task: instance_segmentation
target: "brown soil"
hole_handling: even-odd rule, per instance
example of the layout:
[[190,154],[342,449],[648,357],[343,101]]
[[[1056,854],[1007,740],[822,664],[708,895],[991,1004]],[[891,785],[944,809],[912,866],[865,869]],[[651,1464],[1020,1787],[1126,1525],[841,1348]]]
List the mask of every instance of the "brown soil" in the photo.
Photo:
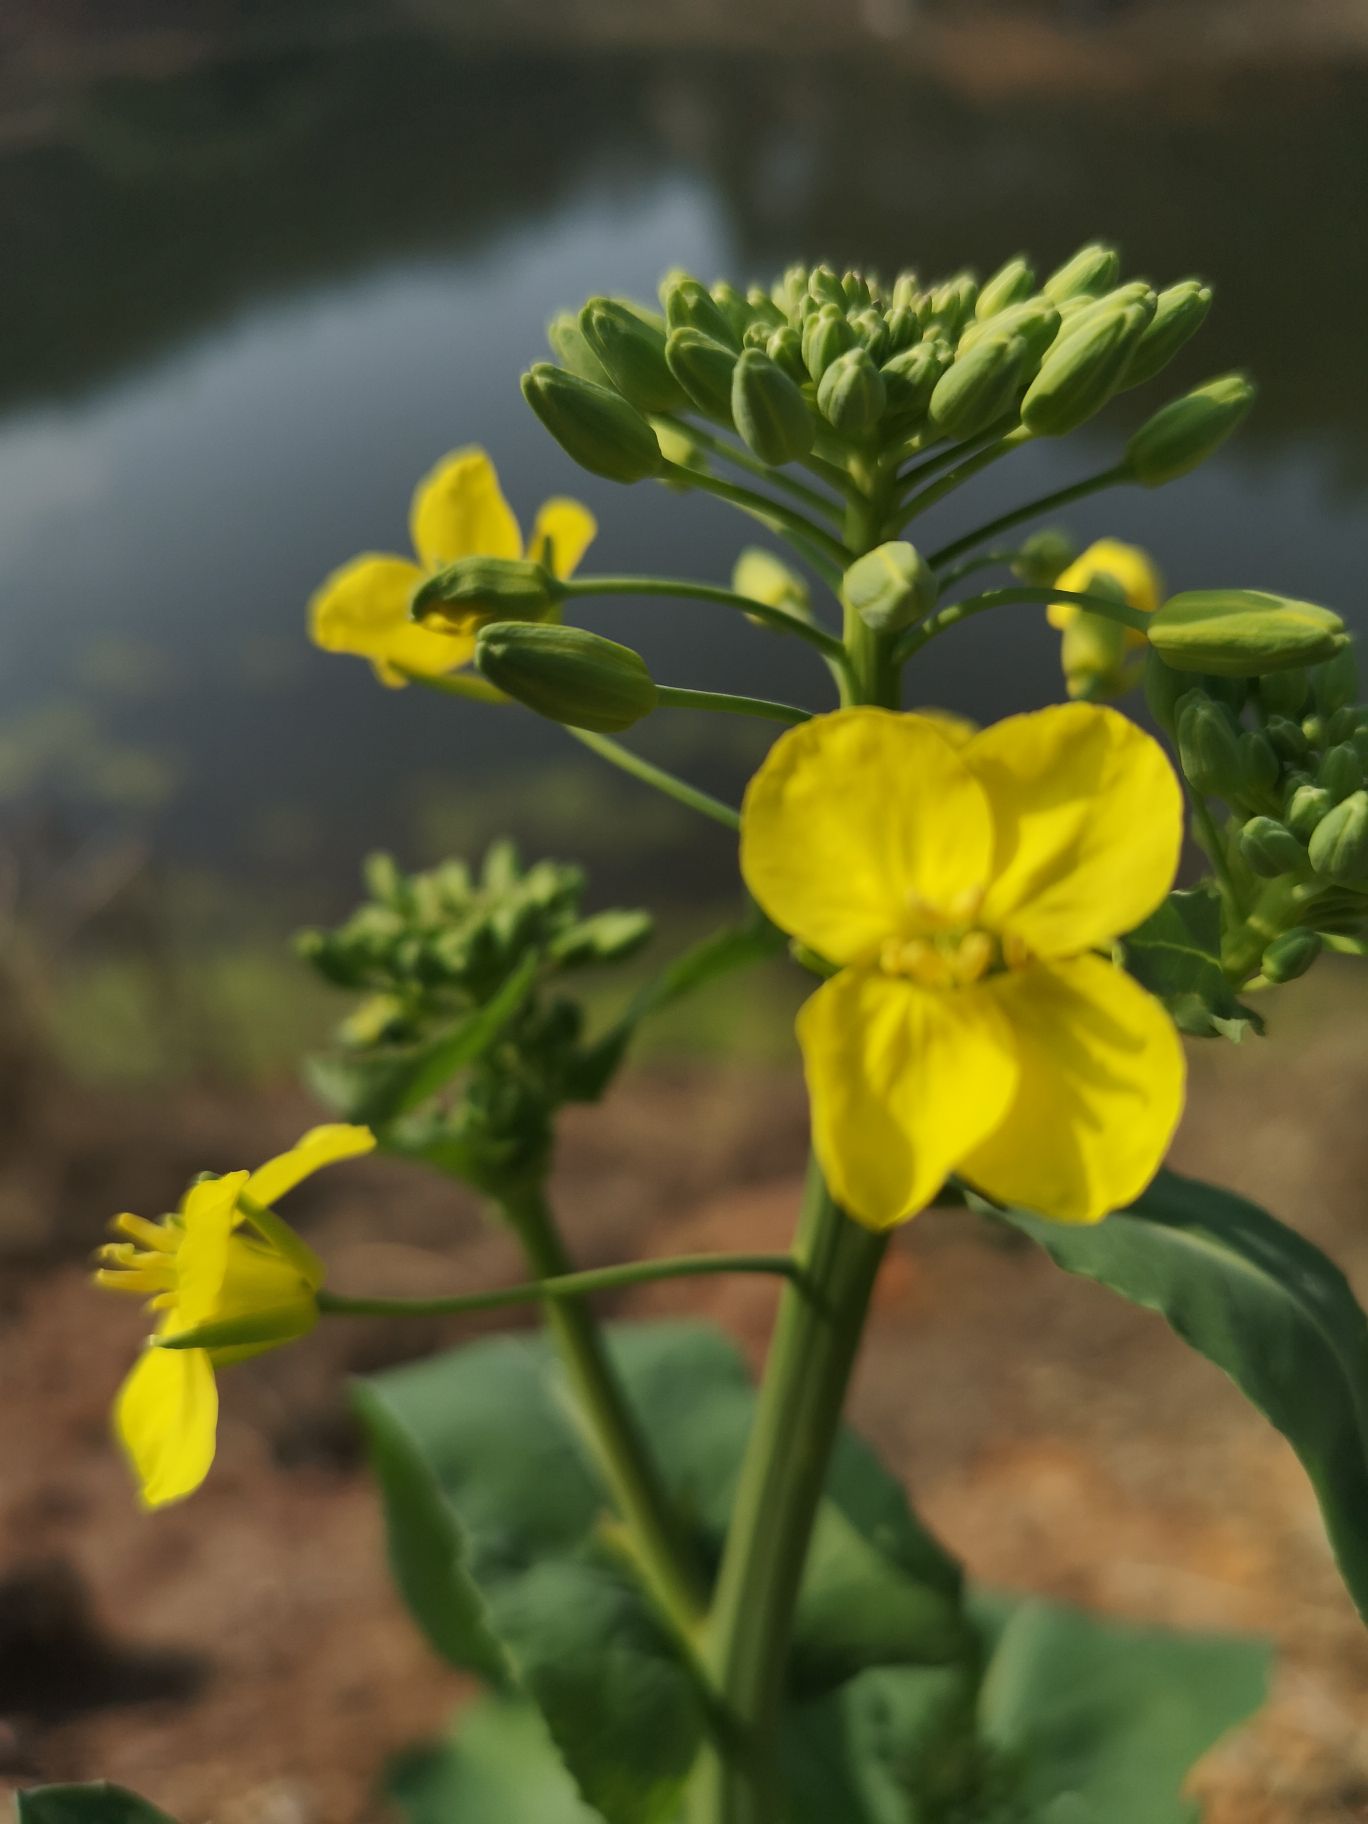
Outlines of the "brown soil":
[[[138,1514],[107,1436],[105,1411],[140,1329],[132,1308],[91,1294],[75,1255],[120,1203],[155,1211],[190,1169],[238,1164],[289,1140],[311,1113],[287,1094],[250,1101],[193,1094],[166,1106],[43,1096],[0,1179],[0,1225],[13,1257],[0,1282],[0,1782],[107,1777],[140,1789],[188,1824],[355,1824],[378,1818],[370,1792],[385,1755],[442,1725],[464,1688],[420,1643],[387,1585],[376,1511],[341,1410],[341,1378],[455,1337],[450,1325],[344,1324],[226,1376],[220,1460],[200,1497],[151,1519]],[[1269,1633],[1281,1651],[1273,1704],[1199,1770],[1209,1824],[1351,1824],[1368,1820],[1368,1643],[1333,1569],[1308,1487],[1288,1448],[1218,1375],[1148,1317],[950,1213],[925,1217],[900,1236],[883,1278],[853,1401],[854,1418],[906,1478],[920,1508],[982,1578],[1146,1620]],[[790,1080],[677,1070],[642,1075],[567,1127],[559,1178],[562,1211],[583,1263],[686,1248],[784,1245],[791,1222],[803,1143],[803,1106]],[[1368,1296],[1367,1138],[1362,1121],[1368,1066],[1360,1021],[1326,1037],[1304,1016],[1280,1045],[1196,1048],[1194,1094],[1175,1162],[1262,1198],[1332,1250]],[[312,1185],[295,1200],[339,1285],[394,1290],[487,1283],[515,1271],[510,1244],[443,1186],[371,1162]],[[736,1280],[640,1292],[621,1310],[707,1312],[760,1356],[774,1294],[765,1282]]]

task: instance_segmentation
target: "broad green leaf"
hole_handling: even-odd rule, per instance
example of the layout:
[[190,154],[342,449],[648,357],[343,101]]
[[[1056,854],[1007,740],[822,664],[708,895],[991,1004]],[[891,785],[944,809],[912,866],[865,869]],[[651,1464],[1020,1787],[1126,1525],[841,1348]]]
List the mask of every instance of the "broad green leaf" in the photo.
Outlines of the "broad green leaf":
[[[535,1699],[585,1798],[612,1824],[670,1824],[703,1731],[697,1688],[606,1528],[607,1501],[546,1343],[505,1337],[379,1376],[366,1385],[366,1405],[386,1410],[398,1435],[418,1445],[434,1484],[448,1505],[462,1563],[522,1688]],[[818,1518],[810,1569],[800,1602],[793,1661],[794,1693],[814,1698],[870,1663],[941,1663],[967,1651],[957,1567],[914,1521],[899,1491],[861,1444],[847,1437],[837,1451],[828,1500]],[[743,1363],[726,1339],[700,1326],[672,1325],[623,1327],[610,1338],[614,1360],[705,1566],[718,1558],[755,1395]],[[406,1534],[412,1465],[376,1455],[391,1533]],[[419,1537],[445,1539],[427,1512],[419,1512]],[[425,1584],[410,1580],[408,1600],[424,1600]]]
[[1141,984],[1163,1001],[1181,1030],[1197,1037],[1221,1035],[1238,1042],[1247,1030],[1263,1031],[1261,1016],[1237,1001],[1221,966],[1222,924],[1220,894],[1210,886],[1171,893],[1155,913],[1123,940],[1126,968]]
[[1341,1572],[1361,1614],[1368,1620],[1368,1321],[1342,1272],[1312,1244],[1254,1204],[1229,1192],[1163,1170],[1135,1205],[1092,1228],[1074,1228],[1009,1210],[1005,1219],[1037,1241],[1065,1269],[1095,1280],[1164,1317],[1178,1335],[1222,1369],[1288,1440],[1311,1479]]
[[126,1789],[104,1782],[50,1785],[19,1792],[16,1796],[16,1824],[174,1824],[168,1815]]
[[1266,1696],[1271,1656],[1267,1643],[1234,1637],[1213,1637],[1129,1626],[1044,1602],[1026,1601],[1013,1605],[996,1627],[996,1641],[980,1697],[979,1725],[982,1744],[1000,1758],[1030,1820],[1045,1824],[1192,1824],[1199,1812],[1181,1792],[1193,1764],[1226,1732],[1257,1709]]
[[510,1019],[518,1012],[533,987],[540,959],[529,953],[488,1002],[433,1037],[418,1044],[319,1055],[305,1060],[305,1076],[311,1088],[340,1118],[380,1128],[411,1111],[440,1090],[459,1071],[477,1060],[497,1039]]
[[409,1752],[391,1764],[385,1776],[384,1792],[404,1824],[577,1824],[596,1824],[596,1815],[583,1805],[537,1710],[526,1702],[494,1697],[479,1700],[464,1709],[447,1741]]

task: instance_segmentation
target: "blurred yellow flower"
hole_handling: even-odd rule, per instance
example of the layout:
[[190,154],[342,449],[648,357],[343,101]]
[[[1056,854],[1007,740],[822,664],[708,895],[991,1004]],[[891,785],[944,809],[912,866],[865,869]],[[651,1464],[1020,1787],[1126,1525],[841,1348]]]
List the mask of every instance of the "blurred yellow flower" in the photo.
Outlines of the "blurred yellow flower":
[[309,624],[312,641],[327,651],[350,653],[368,659],[382,683],[401,687],[411,674],[439,677],[468,663],[476,646],[473,634],[437,630],[410,620],[409,605],[414,591],[427,576],[464,557],[534,558],[562,579],[572,574],[597,531],[596,521],[585,506],[566,498],[551,498],[540,509],[525,551],[520,528],[502,493],[495,468],[484,450],[470,446],[451,453],[417,486],[410,508],[410,532],[417,561],[393,555],[362,554],[331,574],[309,602]]
[[[115,1427],[147,1507],[158,1507],[188,1495],[202,1483],[214,1457],[218,1404],[214,1368],[306,1333],[317,1319],[315,1296],[324,1275],[318,1257],[269,1208],[277,1199],[325,1165],[371,1151],[376,1140],[368,1128],[331,1123],[308,1131],[295,1147],[258,1168],[203,1180],[190,1187],[178,1211],[156,1223],[126,1212],[110,1225],[123,1239],[100,1249],[99,1285],[149,1299],[149,1309],[159,1314],[156,1332],[122,1386],[115,1404]],[[165,1349],[157,1340],[211,1325],[237,1324],[242,1339],[221,1348]]]
[[775,922],[838,969],[801,1009],[797,1026],[811,1096],[815,1149],[833,1194],[848,1213],[874,1229],[896,1224],[924,1208],[954,1171],[994,1198],[1067,1222],[1093,1222],[1136,1196],[1160,1164],[1183,1105],[1184,1055],[1164,1008],[1100,951],[1158,907],[1175,878],[1183,825],[1178,781],[1158,744],[1114,710],[1077,703],[1010,718],[956,743],[929,717],[861,707],[818,717],[780,736],[748,789],[742,811],[741,868],[752,894]]
[[[1070,697],[1100,698],[1120,695],[1139,679],[1138,656],[1146,646],[1145,634],[1090,611],[1076,602],[1051,602],[1046,611],[1049,624],[1062,632],[1061,660]],[[1147,615],[1156,612],[1162,600],[1162,579],[1144,550],[1111,538],[1096,541],[1056,578],[1057,588],[1082,593],[1114,593],[1117,599]]]

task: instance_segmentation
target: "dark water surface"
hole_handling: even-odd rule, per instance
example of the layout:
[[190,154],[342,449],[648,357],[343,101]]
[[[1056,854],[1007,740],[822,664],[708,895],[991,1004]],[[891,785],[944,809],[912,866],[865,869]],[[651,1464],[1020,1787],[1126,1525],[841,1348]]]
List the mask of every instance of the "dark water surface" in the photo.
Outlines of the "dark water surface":
[[[486,443],[525,522],[547,492],[578,492],[603,522],[592,565],[723,578],[751,526],[718,504],[583,478],[534,423],[516,388],[551,312],[600,290],[650,293],[667,266],[750,280],[800,257],[946,270],[1030,249],[1044,265],[1095,232],[1121,240],[1129,268],[1163,282],[1196,271],[1217,285],[1217,311],[1170,377],[1111,411],[1085,436],[1031,450],[992,471],[937,526],[932,541],[1109,460],[1133,418],[1179,385],[1240,364],[1262,381],[1260,409],[1229,452],[1176,489],[1103,495],[1073,513],[1080,535],[1109,531],[1150,544],[1174,587],[1253,583],[1329,602],[1363,625],[1368,542],[1367,79],[1355,74],[1234,80],[1175,96],[1056,96],[980,105],[867,62],[465,55],[438,43],[401,41],[286,55],[83,89],[36,133],[12,134],[0,153],[0,789],[12,803],[59,796],[82,818],[148,821],[166,858],[338,896],[360,849],[388,843],[417,860],[507,822],[534,842],[581,848],[557,815],[594,807],[596,774],[562,733],[531,718],[380,690],[362,663],[316,654],[303,638],[303,601],[325,571],[360,549],[403,549],[410,486],[448,447]],[[617,603],[592,623],[643,648],[662,681],[823,698],[812,653],[703,606]],[[987,617],[929,654],[912,696],[986,717],[1058,695],[1055,645],[1033,609]],[[701,779],[733,791],[763,735],[676,713],[644,743]],[[603,791],[622,851],[656,874],[649,802]],[[660,886],[682,892],[726,866],[726,837],[703,828]]]

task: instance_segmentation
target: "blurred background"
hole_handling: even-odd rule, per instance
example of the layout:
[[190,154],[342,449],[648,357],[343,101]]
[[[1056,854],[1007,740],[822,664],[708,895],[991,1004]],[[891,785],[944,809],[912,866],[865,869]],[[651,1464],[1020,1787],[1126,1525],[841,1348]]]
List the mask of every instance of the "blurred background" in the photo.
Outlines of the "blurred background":
[[[1325,602],[1368,630],[1368,364],[1362,353],[1368,278],[1368,3],[1357,0],[868,0],[670,0],[4,0],[0,32],[0,1452],[0,1778],[120,1776],[193,1822],[315,1824],[370,1816],[370,1777],[387,1748],[441,1722],[457,1686],[430,1666],[390,1603],[337,1392],[340,1375],[434,1338],[325,1339],[303,1366],[249,1372],[225,1423],[225,1471],[201,1503],[150,1525],[133,1515],[102,1413],[137,1331],[127,1313],[90,1310],[79,1261],[113,1207],[163,1208],[189,1171],[263,1155],[311,1117],[293,1063],[342,1012],[290,956],[289,934],[352,905],[361,853],[385,846],[410,868],[478,850],[494,834],[589,863],[597,903],[648,902],[672,941],[733,904],[734,858],[727,836],[602,771],[558,730],[533,718],[378,687],[366,666],[309,647],[303,605],[326,572],[359,550],[404,550],[411,486],[450,447],[485,444],[525,525],[547,493],[577,493],[601,518],[591,566],[724,578],[752,527],[719,504],[584,477],[538,427],[516,389],[551,313],[603,290],[650,296],[667,266],[750,282],[798,258],[944,272],[1028,251],[1044,270],[1092,235],[1120,241],[1128,272],[1214,282],[1213,317],[1166,377],[1072,437],[985,473],[945,534],[1110,461],[1132,423],[1181,386],[1239,365],[1261,382],[1258,410],[1222,455],[1175,489],[1106,493],[1067,522],[1148,545],[1174,588],[1249,583]],[[892,1270],[859,1411],[981,1573],[1144,1614],[1274,1631],[1292,1668],[1269,1722],[1210,1775],[1214,1819],[1368,1819],[1361,1702],[1368,1665],[1291,1459],[1149,1323],[928,1220]],[[563,1193],[585,1259],[784,1229],[803,1125],[788,1059],[793,985],[781,971],[681,1016],[607,1114],[571,1127]],[[1355,976],[1326,967],[1279,999],[1278,1046],[1200,1051],[1182,1161],[1251,1190],[1364,1268],[1363,998]],[[590,623],[641,648],[662,682],[811,696],[811,653],[706,606],[615,603]],[[1060,696],[1056,641],[1033,609],[982,618],[927,657],[918,696],[982,719]],[[457,1247],[465,1274],[507,1271],[500,1238],[375,1167],[395,1251]],[[712,789],[735,794],[765,736],[679,713],[649,730],[640,746]],[[1043,1300],[1059,1344],[1018,1376],[982,1359],[975,1321],[1039,1332]],[[908,1412],[902,1388],[943,1354],[959,1389],[949,1410]],[[365,1214],[318,1193],[320,1227],[342,1253],[368,1247]],[[757,1348],[768,1314],[763,1291],[713,1301]],[[1097,1548],[1082,1567],[1052,1522],[1080,1510],[1096,1522]],[[1160,1449],[1155,1408],[1195,1435]]]

